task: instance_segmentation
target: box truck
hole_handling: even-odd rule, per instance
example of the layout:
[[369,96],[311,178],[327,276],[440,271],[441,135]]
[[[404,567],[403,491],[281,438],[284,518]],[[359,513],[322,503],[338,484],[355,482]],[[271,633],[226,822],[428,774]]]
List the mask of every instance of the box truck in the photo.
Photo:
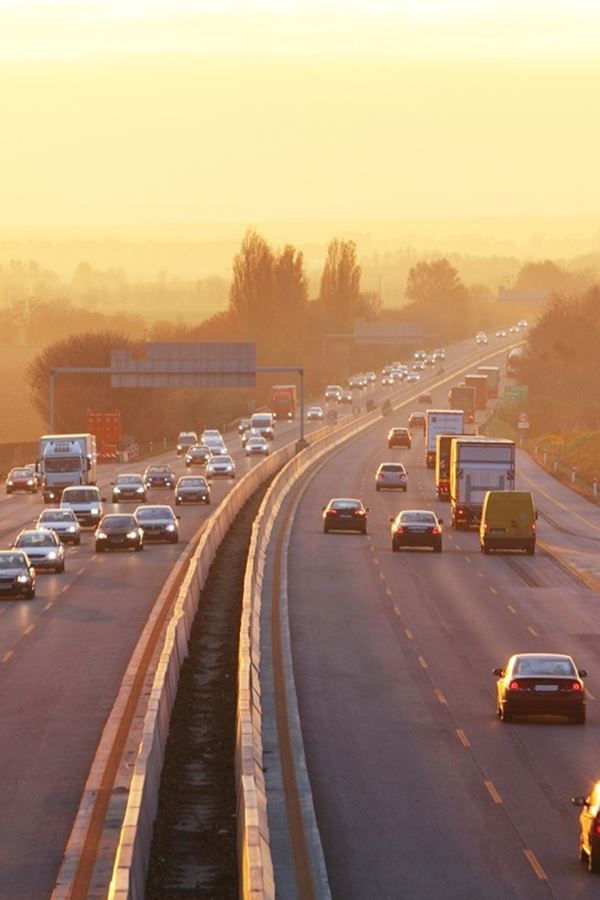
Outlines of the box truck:
[[485,409],[486,407],[488,395],[488,384],[486,375],[476,374],[469,374],[465,376],[465,384],[474,388],[475,390],[475,409]]
[[450,477],[450,461],[451,441],[459,435],[453,434],[436,434],[436,454],[435,459],[434,482],[437,496],[441,501],[449,501]]
[[483,365],[478,367],[477,374],[483,375],[487,376],[487,385],[488,397],[494,399],[499,396],[500,372],[500,368],[497,366]]
[[293,419],[295,414],[297,404],[296,391],[296,384],[286,384],[284,385],[273,385],[271,389],[271,409],[274,416],[278,419]]
[[89,432],[82,434],[65,434],[45,435],[40,437],[36,467],[42,476],[43,498],[45,503],[60,500],[64,488],[75,485],[95,485],[97,476],[97,457],[95,436]]
[[435,468],[436,452],[436,438],[438,434],[462,434],[464,430],[464,413],[462,410],[448,409],[429,409],[426,411],[425,456],[426,466],[429,468]]
[[474,423],[475,419],[475,388],[471,386],[459,385],[450,388],[448,396],[449,404],[451,409],[463,411],[465,423]]
[[457,529],[479,525],[484,497],[487,491],[500,490],[513,490],[515,477],[515,441],[504,439],[494,439],[483,437],[463,437],[452,438],[450,454],[450,485],[451,525]]

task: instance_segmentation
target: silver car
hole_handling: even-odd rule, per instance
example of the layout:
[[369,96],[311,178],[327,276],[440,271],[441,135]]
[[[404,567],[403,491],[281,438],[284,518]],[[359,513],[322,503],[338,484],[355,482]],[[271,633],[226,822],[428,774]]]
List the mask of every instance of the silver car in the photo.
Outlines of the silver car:
[[0,596],[22,595],[29,599],[35,598],[36,584],[35,570],[26,553],[22,551],[0,551]]
[[261,436],[255,436],[248,440],[245,445],[245,452],[246,456],[257,455],[263,455],[265,456],[269,454],[269,445],[267,440]]
[[375,483],[376,491],[389,488],[407,491],[408,481],[407,474],[404,464],[397,462],[384,462],[379,465],[375,475]]
[[25,552],[36,570],[49,569],[57,573],[65,572],[65,551],[64,546],[56,533],[50,530],[33,529],[31,530],[24,530],[19,533],[13,544],[13,548]]
[[206,476],[208,479],[218,477],[222,477],[235,478],[236,467],[232,457],[227,455],[212,456],[206,467]]
[[55,532],[62,541],[79,545],[81,541],[81,527],[73,510],[67,509],[50,508],[43,511],[35,522],[36,529],[49,529]]
[[324,412],[321,406],[310,406],[307,411],[306,416],[307,420],[322,420],[324,417]]

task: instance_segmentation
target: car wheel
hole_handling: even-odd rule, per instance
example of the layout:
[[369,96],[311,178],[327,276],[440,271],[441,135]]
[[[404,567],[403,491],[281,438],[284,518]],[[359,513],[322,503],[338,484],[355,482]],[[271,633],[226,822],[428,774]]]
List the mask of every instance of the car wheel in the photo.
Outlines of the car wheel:
[[597,853],[594,852],[593,844],[590,844],[590,849],[588,855],[588,870],[592,873],[600,873],[600,858]]
[[395,552],[399,552],[400,548],[398,543],[394,541],[392,541],[392,551]]
[[100,552],[104,552],[104,547],[103,547],[100,545],[96,544],[95,547],[95,552],[100,553]]
[[323,532],[324,534],[328,534],[329,533],[329,529],[325,524],[323,527]]
[[361,528],[361,534],[366,535],[367,533],[367,527],[365,526]]
[[404,486],[403,489],[403,490],[406,494],[407,490],[407,486]]
[[526,548],[526,554],[529,555],[534,555],[535,553],[535,545],[531,546]]
[[143,550],[143,544],[139,543],[135,548],[135,551],[138,552]]
[[438,553],[442,552],[442,545],[441,543],[439,544],[434,545],[433,550]]
[[508,723],[512,722],[513,718],[512,711],[508,707],[505,702],[501,707],[501,712],[500,717],[502,722]]
[[481,552],[487,555],[489,555],[490,551],[490,549],[488,545],[484,542],[481,545]]
[[77,537],[77,538],[74,543],[75,543],[75,546],[80,546],[81,542],[81,538],[79,537]]
[[376,485],[376,490],[378,493],[380,489],[379,485]]
[[175,505],[177,505],[177,506],[181,504],[181,502],[178,498],[177,500],[176,498]]
[[586,720],[586,709],[581,709],[573,718],[574,724],[585,724]]
[[179,540],[178,536],[174,536],[176,537],[171,538],[170,542],[174,544],[177,544]]

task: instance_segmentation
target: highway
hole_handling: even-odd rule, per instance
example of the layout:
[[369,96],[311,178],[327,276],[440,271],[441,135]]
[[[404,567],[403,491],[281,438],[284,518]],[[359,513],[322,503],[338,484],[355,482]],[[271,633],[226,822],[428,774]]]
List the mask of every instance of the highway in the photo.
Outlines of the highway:
[[[445,530],[443,554],[422,550],[391,551],[388,520],[402,508],[434,508],[449,524],[449,506],[435,499],[432,471],[425,469],[423,437],[417,436],[411,449],[388,450],[384,435],[392,424],[405,425],[408,412],[390,417],[330,457],[308,480],[293,521],[288,559],[288,597],[294,673],[309,775],[333,898],[524,898],[597,896],[598,884],[577,859],[577,812],[570,804],[571,795],[583,793],[600,776],[597,748],[600,731],[600,606],[597,596],[541,548],[534,558],[515,554],[481,555],[476,532]],[[578,727],[557,718],[518,720],[509,725],[496,719],[494,666],[502,667],[512,652],[545,651],[571,653],[579,667],[589,670],[588,724]],[[320,509],[332,496],[360,497],[370,508],[368,535],[323,534]],[[558,549],[582,542],[585,530],[597,546],[598,533],[554,510],[549,495],[538,496],[540,541]],[[409,474],[409,493],[375,491],[373,476],[378,463],[388,458],[404,460]],[[535,490],[533,465],[527,477],[517,478],[517,487]],[[445,387],[433,393],[434,405],[443,405]]]
[[[81,547],[68,547],[64,575],[39,574],[35,600],[7,599],[0,606],[0,706],[4,726],[0,735],[0,815],[5,826],[0,852],[0,898],[44,898],[51,893],[104,723],[111,709],[124,672],[149,613],[171,569],[232,482],[215,481],[213,485],[213,506],[180,506],[180,543],[148,545],[143,553],[94,554],[92,532],[83,532]],[[40,495],[0,495],[0,542],[6,547],[21,528],[32,525],[43,506]],[[142,471],[148,461],[101,467],[99,483],[104,497],[110,498],[110,482],[119,471]],[[468,342],[449,350],[446,367],[483,356],[481,349]],[[244,458],[238,436],[227,436],[237,460],[238,476],[261,460]],[[278,426],[275,447],[298,438],[298,422]],[[178,475],[186,472],[184,464],[172,451],[150,461],[170,463]],[[172,493],[162,490],[151,491],[148,502],[172,502]],[[133,508],[133,504],[114,505],[107,501],[104,512]],[[419,384],[401,386],[394,396],[417,391]],[[380,387],[360,396],[362,406],[367,396],[384,396]],[[427,384],[434,373],[427,372]]]

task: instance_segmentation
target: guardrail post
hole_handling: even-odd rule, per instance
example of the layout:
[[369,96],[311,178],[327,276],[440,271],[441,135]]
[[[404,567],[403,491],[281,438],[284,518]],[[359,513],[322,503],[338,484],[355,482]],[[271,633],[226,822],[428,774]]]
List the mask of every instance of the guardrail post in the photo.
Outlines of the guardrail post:
[[539,451],[538,445],[536,443],[534,446],[534,455],[537,456]]
[[571,483],[574,484],[576,480],[576,467],[573,466],[571,470]]
[[544,465],[547,465],[547,448],[544,447],[543,452],[543,461]]
[[553,468],[555,475],[558,471],[558,458],[556,457],[554,457],[553,464]]
[[597,479],[595,476],[592,482],[592,491],[594,499],[596,500],[598,495],[598,484]]

